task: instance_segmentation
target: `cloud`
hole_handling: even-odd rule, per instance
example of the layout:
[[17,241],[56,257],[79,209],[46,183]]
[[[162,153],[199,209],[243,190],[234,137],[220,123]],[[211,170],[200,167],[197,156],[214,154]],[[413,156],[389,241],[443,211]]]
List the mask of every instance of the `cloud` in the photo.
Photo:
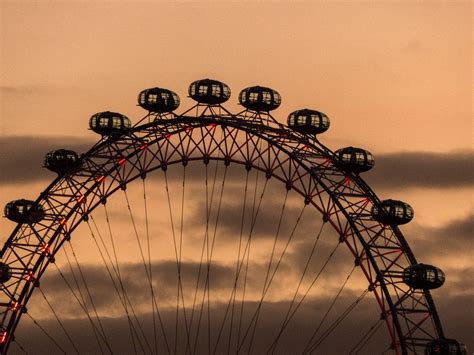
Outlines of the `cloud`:
[[50,180],[54,179],[56,175],[43,167],[44,157],[46,153],[52,150],[64,148],[73,150],[79,153],[87,152],[94,142],[85,139],[70,137],[52,137],[30,136],[7,136],[5,137],[0,137],[0,183],[7,184],[25,183]]
[[399,152],[380,155],[376,157],[376,165],[372,170],[364,174],[363,177],[368,183],[376,189],[381,188],[414,188],[418,187],[425,188],[458,188],[468,186],[472,186],[474,182],[474,155],[473,151],[454,151],[449,153],[413,152]]
[[[414,152],[398,152],[380,155],[376,157],[376,166],[370,171],[364,174],[363,178],[375,188],[409,188],[418,187],[441,188],[456,188],[473,185],[474,179],[474,153],[470,151],[456,151],[448,153]],[[6,184],[32,182],[52,179],[54,175],[42,167],[44,155],[50,150],[62,148],[71,149],[81,153],[87,151],[94,144],[92,140],[71,137],[15,136],[0,137],[0,182]],[[197,177],[202,178],[202,168],[195,164],[190,164],[187,169],[187,178],[194,181]],[[229,181],[242,181],[245,177],[245,171],[241,172],[231,169],[227,177]],[[169,174],[171,179],[182,179],[182,170],[170,169]],[[211,176],[214,171],[214,165],[211,164],[209,169]],[[222,174],[222,168],[218,174]]]
[[[378,312],[374,312],[376,304],[369,294],[327,339],[318,350],[326,354],[347,353],[370,327],[379,319]],[[315,328],[319,323],[324,312],[329,306],[331,299],[316,302],[309,301],[296,314],[283,333],[277,349],[277,353],[300,353],[306,344]],[[278,333],[290,305],[288,301],[266,303],[261,312],[252,348],[254,353],[264,353]],[[106,334],[116,353],[133,353],[128,321],[125,317],[103,317],[101,321]],[[36,354],[50,353],[54,345],[25,315],[22,326],[18,330],[16,336],[19,343],[28,351],[35,349]],[[90,325],[86,319],[63,319],[63,324],[82,353],[97,353],[96,344]],[[226,304],[219,304],[214,306],[210,315],[211,351],[216,347],[218,330],[224,324],[221,338],[217,346],[217,353],[227,352],[230,331],[230,316],[223,322],[226,309]],[[258,304],[254,302],[246,301],[240,318],[240,304],[234,316],[233,325],[233,336],[230,346],[236,348],[239,324],[241,319],[241,332],[240,339],[243,339]],[[36,320],[51,334],[65,350],[72,351],[71,346],[55,320]],[[358,295],[348,293],[342,296],[321,329],[320,335],[353,301]],[[160,312],[168,342],[173,350],[175,329],[175,310]],[[204,308],[197,344],[198,353],[208,353],[208,312]],[[138,320],[150,346],[153,347],[153,322],[150,313],[138,315]],[[387,332],[381,331],[369,344],[366,350],[379,353],[387,347],[389,343]],[[178,330],[177,353],[183,353],[187,342],[183,315],[178,318]],[[198,316],[195,317],[190,332],[192,346],[197,334]],[[162,351],[166,347],[160,326],[157,324],[158,346]],[[247,354],[250,343],[250,336],[246,336],[242,352]],[[147,343],[141,335],[142,346],[147,349]],[[138,322],[133,318],[134,327],[139,332]],[[345,342],[337,342],[336,338],[344,336]]]
[[412,226],[408,235],[413,235],[409,242],[419,262],[434,263],[442,257],[459,261],[461,256],[472,255],[472,240],[474,228],[474,214],[470,214],[455,220],[451,221],[445,225],[439,227],[431,228],[424,227],[417,225]]

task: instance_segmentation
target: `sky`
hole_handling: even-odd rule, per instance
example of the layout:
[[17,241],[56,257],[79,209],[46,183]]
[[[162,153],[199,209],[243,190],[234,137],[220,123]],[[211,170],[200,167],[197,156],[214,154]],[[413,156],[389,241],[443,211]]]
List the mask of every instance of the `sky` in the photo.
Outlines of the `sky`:
[[[54,176],[42,167],[44,152],[65,146],[83,153],[99,138],[88,129],[88,118],[94,113],[107,110],[122,112],[136,122],[145,112],[135,105],[139,90],[155,86],[168,88],[180,94],[183,109],[192,105],[186,91],[190,82],[207,77],[222,80],[232,88],[232,97],[225,107],[238,111],[237,96],[240,89],[255,85],[272,87],[282,95],[282,105],[274,114],[283,123],[290,111],[307,107],[325,112],[331,118],[331,128],[320,138],[331,150],[350,145],[364,147],[375,155],[377,166],[364,177],[379,197],[404,200],[415,208],[415,219],[402,229],[418,260],[440,266],[447,274],[446,286],[433,292],[446,333],[465,342],[473,350],[473,306],[472,201],[473,184],[472,113],[472,5],[470,1],[226,1],[218,2],[186,1],[0,1],[0,205],[17,198],[35,199]],[[4,218],[0,223],[0,242],[6,240],[14,226]]]

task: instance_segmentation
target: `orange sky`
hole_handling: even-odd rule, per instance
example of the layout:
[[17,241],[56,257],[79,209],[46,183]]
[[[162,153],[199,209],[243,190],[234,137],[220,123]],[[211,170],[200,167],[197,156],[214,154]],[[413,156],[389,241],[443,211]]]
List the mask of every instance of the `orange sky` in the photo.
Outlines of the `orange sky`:
[[[188,84],[197,78],[212,77],[228,82],[235,95],[246,86],[258,84],[274,87],[283,95],[283,105],[276,115],[284,121],[291,110],[305,106],[319,108],[333,119],[328,137],[362,144],[373,151],[411,150],[444,151],[471,147],[471,123],[472,55],[470,2],[350,2],[252,2],[240,3],[84,1],[71,2],[59,1],[11,2],[3,0],[1,36],[1,85],[8,90],[2,96],[2,113],[1,130],[2,134],[84,135],[88,115],[106,109],[121,111],[133,117],[143,113],[134,107],[136,93],[143,88],[156,85],[172,88],[184,98]],[[45,122],[54,122],[53,128]]]
[[[181,96],[181,110],[193,104],[187,97],[187,87],[193,80],[209,77],[224,81],[232,88],[232,97],[226,107],[237,112],[237,92],[250,85],[270,86],[280,92],[284,101],[274,115],[283,123],[290,111],[306,107],[318,109],[328,114],[331,120],[331,129],[320,140],[333,149],[349,145],[362,146],[377,155],[407,151],[444,153],[454,157],[457,151],[472,152],[472,5],[470,1],[248,1],[244,2],[160,1],[4,1],[0,1],[0,120],[1,162],[11,152],[2,139],[8,136],[75,137],[92,140],[99,139],[87,129],[89,115],[106,110],[122,112],[136,122],[145,112],[135,105],[139,90],[154,86],[169,88]],[[374,186],[381,198],[397,198],[405,200],[415,207],[416,220],[404,230],[421,239],[416,233],[421,229],[435,231],[457,220],[467,220],[472,212],[472,183],[456,186],[423,186],[391,188]],[[0,205],[16,198],[35,198],[46,185],[47,181],[18,183],[8,182],[0,187]],[[472,240],[466,251],[442,255],[443,269],[472,269]],[[0,223],[1,241],[5,240],[13,225],[5,220]],[[41,167],[41,161],[32,161],[32,174]],[[441,301],[441,311],[448,315],[450,306]],[[461,326],[450,323],[448,329],[458,330]],[[427,256],[434,264],[438,257]]]

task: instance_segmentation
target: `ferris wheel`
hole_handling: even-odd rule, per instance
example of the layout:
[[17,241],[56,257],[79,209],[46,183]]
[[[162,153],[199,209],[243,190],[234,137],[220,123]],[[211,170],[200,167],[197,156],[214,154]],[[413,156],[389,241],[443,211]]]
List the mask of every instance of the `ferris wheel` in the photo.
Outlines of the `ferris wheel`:
[[271,88],[256,86],[242,90],[238,98],[244,110],[233,114],[222,105],[231,97],[231,89],[221,81],[206,79],[191,83],[188,94],[197,104],[179,114],[175,113],[181,103],[178,95],[170,90],[156,87],[140,92],[137,103],[148,113],[134,125],[122,114],[108,111],[95,114],[89,120],[90,129],[102,138],[84,155],[64,148],[47,153],[44,166],[58,175],[35,201],[19,199],[5,205],[5,216],[17,224],[0,252],[0,309],[2,313],[0,351],[41,352],[21,329],[26,326],[40,334],[53,351],[65,353],[256,353],[393,353],[465,354],[464,345],[445,336],[430,291],[444,285],[444,273],[437,267],[418,262],[398,226],[410,222],[415,212],[407,203],[393,199],[380,200],[360,176],[375,165],[371,152],[352,146],[332,151],[317,138],[331,126],[327,114],[311,109],[292,111],[285,126],[277,121],[271,113],[282,103],[279,93]]

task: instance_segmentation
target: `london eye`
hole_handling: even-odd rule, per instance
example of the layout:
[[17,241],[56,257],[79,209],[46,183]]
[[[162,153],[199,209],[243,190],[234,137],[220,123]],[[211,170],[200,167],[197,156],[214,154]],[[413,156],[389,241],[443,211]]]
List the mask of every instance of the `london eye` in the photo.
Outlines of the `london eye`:
[[205,79],[192,82],[187,93],[196,103],[179,114],[180,98],[174,91],[157,87],[144,90],[138,94],[138,103],[147,113],[134,124],[122,113],[103,111],[90,116],[89,128],[101,138],[83,154],[65,148],[46,153],[44,166],[58,175],[35,200],[17,199],[5,205],[4,215],[16,225],[0,253],[0,309],[2,313],[0,352],[41,352],[25,344],[35,344],[21,328],[34,329],[54,351],[61,353],[142,353],[216,354],[229,353],[329,353],[466,354],[463,344],[445,335],[430,291],[444,285],[443,270],[417,260],[399,226],[410,222],[415,214],[410,204],[396,199],[380,199],[361,176],[376,165],[373,154],[358,146],[330,150],[319,139],[331,124],[327,114],[307,107],[290,113],[285,126],[272,115],[281,104],[281,95],[271,87],[253,86],[239,92],[240,112],[232,113],[223,105],[232,96],[229,86],[217,80]]

